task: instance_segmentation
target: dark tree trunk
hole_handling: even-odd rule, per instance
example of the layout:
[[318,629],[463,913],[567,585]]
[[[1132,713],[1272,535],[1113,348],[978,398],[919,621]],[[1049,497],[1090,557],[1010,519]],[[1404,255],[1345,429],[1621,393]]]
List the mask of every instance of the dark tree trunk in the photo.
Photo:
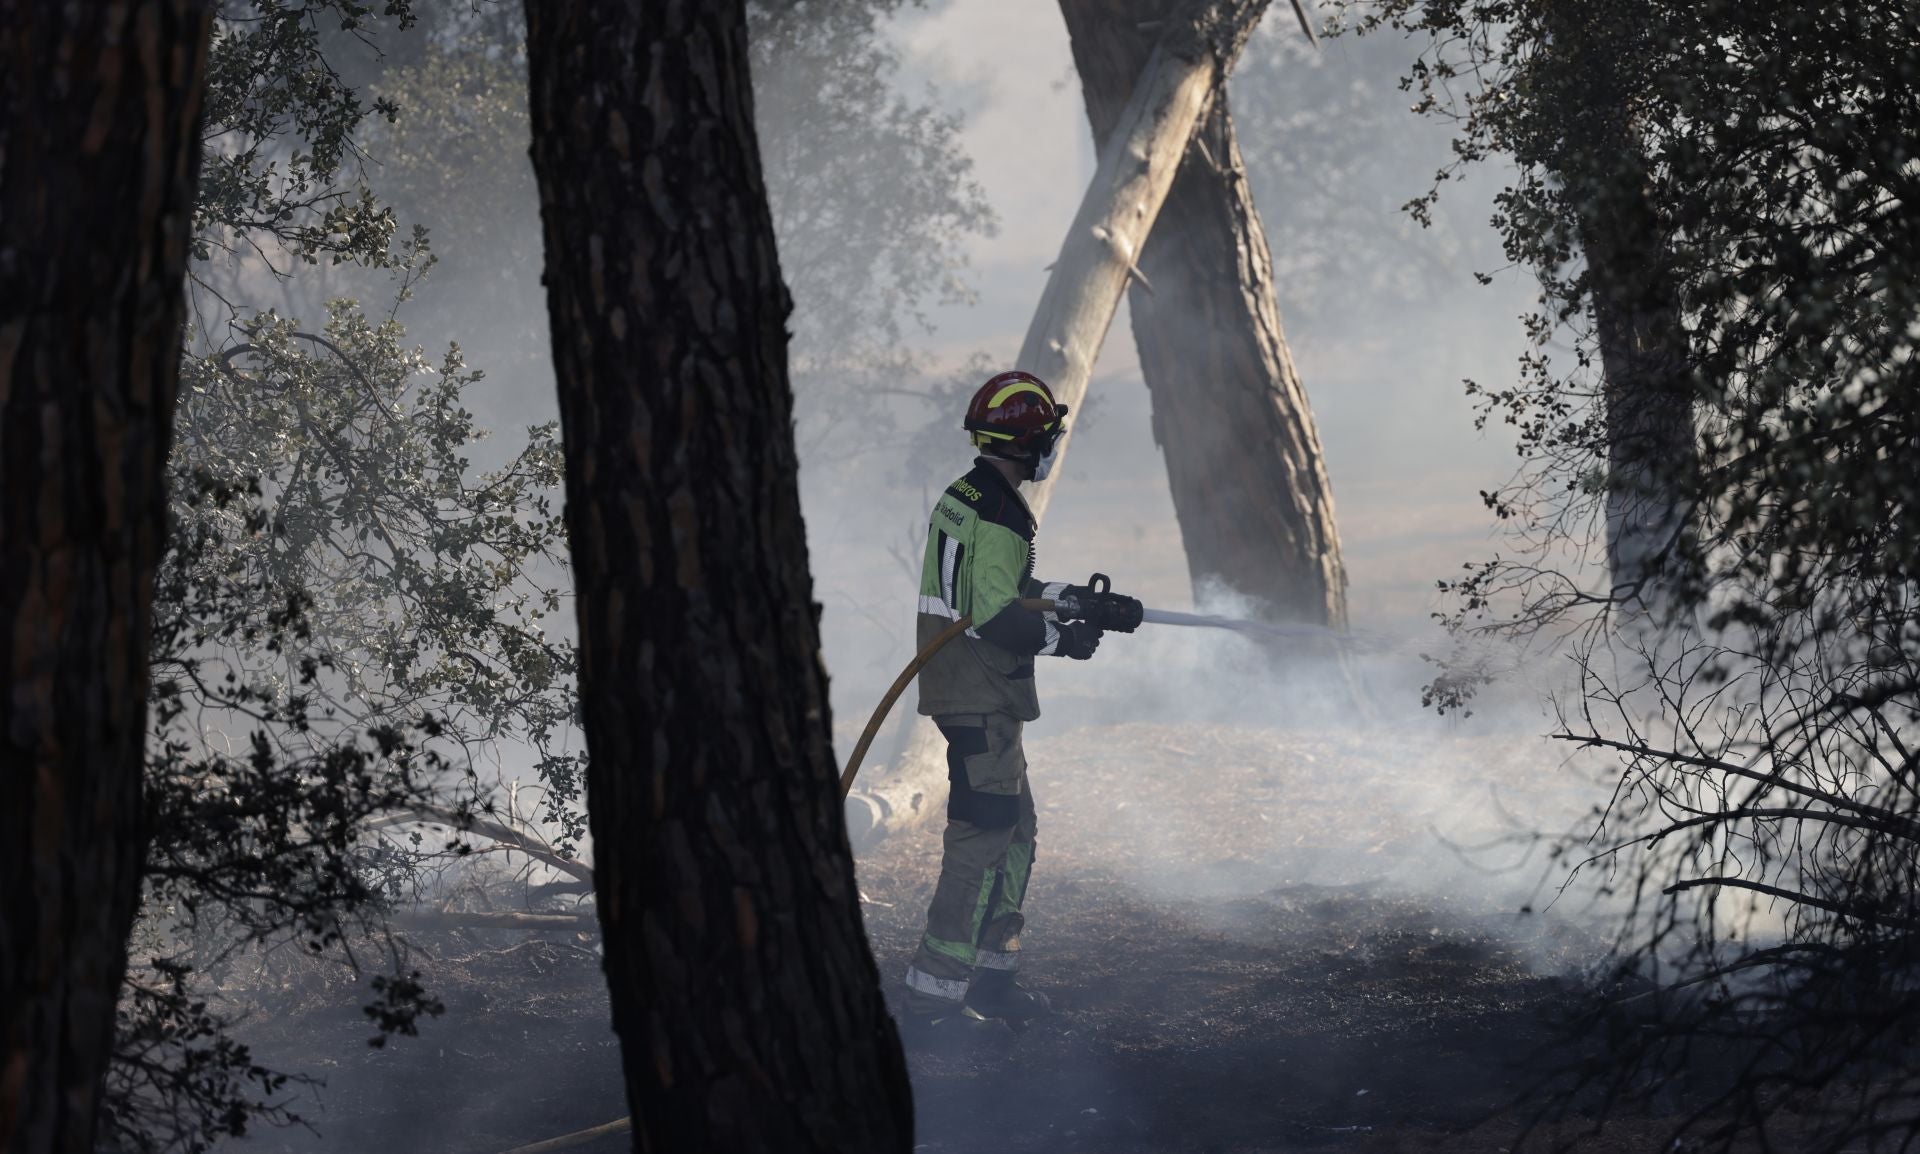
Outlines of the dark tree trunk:
[[[1268,616],[1334,625],[1344,624],[1346,579],[1333,512],[1332,495],[1312,414],[1282,332],[1267,241],[1251,198],[1223,87],[1215,96],[1138,261],[1147,281],[1129,289],[1129,304],[1142,370],[1153,397],[1155,435],[1165,454],[1171,491],[1196,588],[1215,581],[1256,600]],[[1169,13],[1169,0],[1061,0],[1096,144],[1104,144],[1152,47],[1157,22]]]
[[143,853],[140,813],[153,579],[165,532],[164,464],[170,442],[184,312],[183,280],[200,152],[199,128],[212,0],[159,0],[58,4],[37,0],[0,0],[0,495],[0,749],[0,1151],[92,1151],[100,1082],[110,1054]]
[[1346,623],[1346,580],[1328,478],[1312,412],[1281,327],[1266,236],[1253,204],[1224,91],[1195,138],[1207,147],[1189,149],[1162,217],[1141,258],[1154,292],[1137,284],[1130,289],[1129,304],[1145,379],[1153,397],[1155,435],[1164,453],[1194,584],[1217,581],[1260,602],[1269,616],[1336,626]]
[[1627,612],[1648,611],[1662,618],[1670,611],[1689,512],[1688,500],[1699,470],[1693,401],[1688,372],[1687,338],[1676,307],[1647,190],[1628,175],[1645,169],[1643,164],[1623,163],[1620,182],[1581,214],[1581,238],[1592,280],[1595,327],[1603,368],[1608,464],[1606,546],[1614,594]]
[[1677,287],[1663,246],[1666,230],[1649,192],[1649,164],[1635,122],[1640,77],[1626,64],[1645,52],[1635,41],[1649,25],[1636,0],[1551,3],[1545,10],[1548,42],[1568,124],[1555,169],[1575,204],[1602,368],[1605,452],[1607,457],[1606,554],[1615,594],[1630,617],[1649,612],[1666,617],[1700,463],[1689,369],[1688,339],[1679,312]]
[[567,456],[567,514],[576,586],[596,884],[615,1028],[621,1040],[637,1149],[667,1151],[908,1151],[913,1140],[905,1064],[866,940],[842,817],[796,476],[784,326],[791,306],[780,277],[755,141],[742,1],[622,0],[555,4],[527,0],[534,161],[541,195],[553,345]]

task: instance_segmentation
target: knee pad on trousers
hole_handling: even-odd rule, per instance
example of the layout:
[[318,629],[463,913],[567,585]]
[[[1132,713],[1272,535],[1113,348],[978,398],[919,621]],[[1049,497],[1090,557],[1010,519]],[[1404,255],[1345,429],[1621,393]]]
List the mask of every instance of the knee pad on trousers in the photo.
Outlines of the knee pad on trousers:
[[997,830],[1012,828],[1019,819],[1019,796],[984,792],[973,789],[967,772],[966,758],[989,752],[986,730],[982,727],[966,726],[939,726],[948,743],[947,759],[950,788],[947,810],[949,820],[963,821],[984,829]]

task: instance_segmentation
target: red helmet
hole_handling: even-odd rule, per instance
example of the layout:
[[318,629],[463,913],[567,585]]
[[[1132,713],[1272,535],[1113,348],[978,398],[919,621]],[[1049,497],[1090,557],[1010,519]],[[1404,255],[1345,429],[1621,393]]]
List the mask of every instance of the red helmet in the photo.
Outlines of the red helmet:
[[1068,407],[1055,401],[1049,387],[1037,377],[1023,371],[1010,371],[993,376],[976,392],[968,408],[964,428],[971,433],[974,446],[1003,456],[1044,456],[1065,429],[1064,420]]

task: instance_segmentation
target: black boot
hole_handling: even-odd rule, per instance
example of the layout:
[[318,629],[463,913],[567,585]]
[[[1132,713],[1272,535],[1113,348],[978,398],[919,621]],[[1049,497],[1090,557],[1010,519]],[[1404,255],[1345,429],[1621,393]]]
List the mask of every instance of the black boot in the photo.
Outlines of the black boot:
[[984,1018],[1004,1020],[1017,1029],[1030,1020],[1050,1013],[1050,1004],[1045,995],[1019,985],[1012,970],[978,970],[974,974],[965,999],[965,1006]]
[[911,1052],[952,1052],[1007,1039],[1007,1024],[983,1015],[966,1006],[928,1010],[909,1009],[897,1017],[902,1044]]

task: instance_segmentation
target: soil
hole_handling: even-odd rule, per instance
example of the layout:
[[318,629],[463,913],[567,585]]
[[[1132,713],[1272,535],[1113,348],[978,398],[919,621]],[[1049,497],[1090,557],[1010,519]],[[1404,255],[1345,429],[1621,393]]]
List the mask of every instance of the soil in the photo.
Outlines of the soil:
[[[1022,1152],[1496,1151],[1515,1147],[1529,1090],[1571,1054],[1551,1023],[1602,944],[1575,919],[1556,911],[1519,913],[1528,896],[1512,875],[1484,873],[1443,839],[1496,834],[1516,805],[1538,816],[1591,798],[1538,770],[1537,756],[1508,742],[1427,734],[1384,744],[1332,733],[1122,723],[1037,737],[1028,743],[1042,828],[1023,944],[1027,982],[1053,999],[1053,1016],[961,1055],[912,1055],[920,1150]],[[327,1084],[300,1107],[315,1129],[269,1130],[229,1144],[232,1151],[399,1150],[486,1154],[610,1121],[626,1113],[593,938],[475,930],[431,939],[424,977],[448,1008],[417,1037],[370,1049],[368,1025],[343,1000],[248,1027],[257,1055],[269,1065],[317,1073]],[[939,830],[930,826],[888,838],[859,863],[873,949],[895,999],[938,868]],[[1545,1134],[1592,1152],[1664,1148],[1665,1119],[1618,1119],[1596,1136],[1578,1119]],[[1481,827],[1442,829],[1452,803],[1505,788],[1503,804],[1474,803]],[[626,1148],[618,1135],[578,1148],[590,1154]]]

